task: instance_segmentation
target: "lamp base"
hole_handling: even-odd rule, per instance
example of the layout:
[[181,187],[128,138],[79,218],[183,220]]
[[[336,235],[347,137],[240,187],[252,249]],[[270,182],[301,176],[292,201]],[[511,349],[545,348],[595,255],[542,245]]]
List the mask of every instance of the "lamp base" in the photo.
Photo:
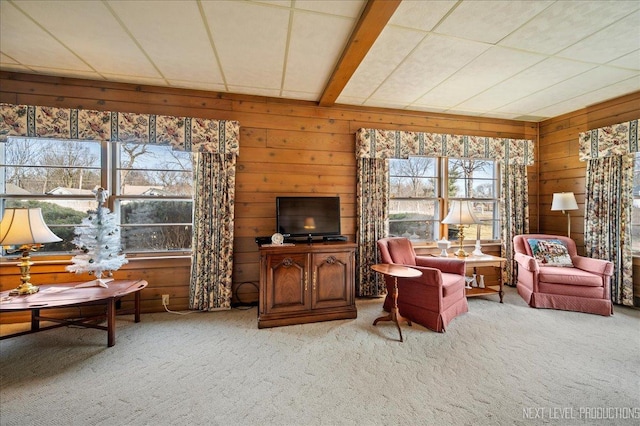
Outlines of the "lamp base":
[[479,240],[476,241],[475,249],[472,253],[472,255],[477,256],[484,256],[484,254],[482,251],[482,249],[481,244]]
[[10,291],[9,295],[13,296],[18,295],[27,295],[36,293],[39,291],[39,287],[27,282],[22,284],[16,288]]
[[469,255],[464,249],[460,248],[454,253],[455,255],[456,256],[460,258],[465,258],[469,256]]

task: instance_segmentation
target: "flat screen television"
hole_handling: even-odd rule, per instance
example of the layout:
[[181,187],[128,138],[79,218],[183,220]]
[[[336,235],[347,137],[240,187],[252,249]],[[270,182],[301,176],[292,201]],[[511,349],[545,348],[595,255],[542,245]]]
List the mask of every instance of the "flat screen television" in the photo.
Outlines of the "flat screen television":
[[295,237],[324,236],[339,236],[341,232],[340,215],[340,197],[276,197],[276,230],[285,236]]

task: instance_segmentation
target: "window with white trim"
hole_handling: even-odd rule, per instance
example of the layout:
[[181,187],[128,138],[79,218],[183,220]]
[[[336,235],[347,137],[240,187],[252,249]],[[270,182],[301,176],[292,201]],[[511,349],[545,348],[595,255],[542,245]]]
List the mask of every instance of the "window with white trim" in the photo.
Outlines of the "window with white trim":
[[39,252],[72,252],[75,248],[72,242],[76,229],[89,210],[96,209],[95,190],[99,187],[106,188],[110,196],[105,206],[115,213],[121,226],[122,246],[125,252],[149,252],[191,250],[193,189],[191,152],[174,151],[170,145],[112,143],[108,142],[8,137],[8,141],[0,144],[0,214],[5,208],[20,207],[41,207],[46,224],[64,241],[45,245]]
[[[389,159],[389,231],[391,236],[404,236],[415,242],[432,242],[441,238],[445,227],[440,223],[447,213],[446,207],[451,200],[471,200],[476,214],[480,221],[480,238],[484,241],[500,240],[499,187],[499,176],[497,162],[487,159],[465,159],[412,156],[406,159]],[[477,236],[478,225],[470,225],[465,232],[466,239],[475,240]],[[446,238],[454,241],[457,233],[455,227],[449,227],[449,234]]]

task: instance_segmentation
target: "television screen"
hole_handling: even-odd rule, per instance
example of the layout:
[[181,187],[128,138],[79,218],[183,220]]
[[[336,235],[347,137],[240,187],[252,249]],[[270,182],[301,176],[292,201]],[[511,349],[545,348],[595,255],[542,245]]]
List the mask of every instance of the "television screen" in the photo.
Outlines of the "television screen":
[[276,197],[276,224],[278,232],[286,236],[287,235],[294,237],[299,236],[335,236],[340,235],[341,231],[340,218],[340,197]]

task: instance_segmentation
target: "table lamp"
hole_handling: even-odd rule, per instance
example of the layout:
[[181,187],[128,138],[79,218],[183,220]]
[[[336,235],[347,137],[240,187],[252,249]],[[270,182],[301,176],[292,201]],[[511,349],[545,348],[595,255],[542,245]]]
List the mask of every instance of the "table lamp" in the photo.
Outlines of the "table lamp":
[[577,210],[578,208],[575,196],[573,192],[564,192],[562,193],[554,193],[552,201],[551,211],[559,211],[561,210],[564,215],[566,211],[568,221],[568,237],[571,238],[571,233],[570,210]]
[[313,238],[312,240],[312,235],[311,231],[315,229],[316,228],[315,219],[312,217],[306,217],[304,221],[304,229],[308,231],[309,233],[307,239],[308,244],[312,244]]
[[472,210],[470,202],[466,200],[453,200],[451,203],[451,207],[449,213],[441,223],[447,224],[456,225],[458,229],[459,248],[455,253],[456,256],[462,258],[467,257],[468,255],[463,248],[464,230],[465,226],[479,222]]
[[[30,260],[30,252],[34,252],[41,248],[44,243],[63,241],[51,231],[44,222],[40,208],[10,208],[4,210],[4,215],[0,224],[0,246],[4,246],[8,253],[22,252],[22,256],[17,266],[20,266],[22,284],[10,292],[11,295],[26,295],[35,293],[40,289],[30,283],[30,266],[34,264]],[[19,246],[15,249],[9,250],[9,246]]]

